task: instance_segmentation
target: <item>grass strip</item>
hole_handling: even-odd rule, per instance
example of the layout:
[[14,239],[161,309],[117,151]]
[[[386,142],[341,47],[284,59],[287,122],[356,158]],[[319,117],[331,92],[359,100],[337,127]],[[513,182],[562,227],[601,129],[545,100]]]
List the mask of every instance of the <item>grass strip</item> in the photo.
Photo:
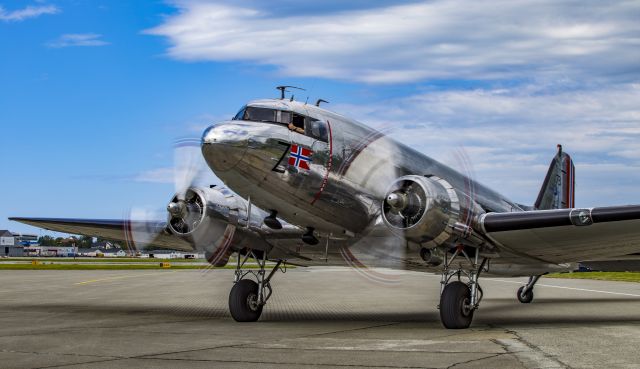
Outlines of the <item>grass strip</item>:
[[37,260],[43,262],[68,263],[80,262],[87,263],[100,263],[104,262],[111,263],[115,262],[132,263],[157,263],[165,261],[172,262],[206,262],[206,259],[170,259],[148,258],[122,258],[118,257],[96,258],[75,258],[39,257],[24,257],[22,258],[0,258],[0,265],[4,262],[26,261]]
[[[0,264],[0,270],[141,270],[139,269],[148,270],[152,269],[156,270],[165,269],[169,270],[182,269],[235,269],[235,265],[229,264],[223,267],[211,267],[204,265],[172,265],[168,268],[164,268],[160,266],[160,263],[150,264],[146,263],[134,264],[102,264],[98,263],[90,264],[75,264],[63,263],[57,264],[51,263],[34,265],[30,264]],[[245,268],[249,269],[253,268],[250,266],[245,266]]]
[[546,275],[545,277],[552,278],[579,279],[587,279],[598,280],[615,281],[636,282],[640,282],[640,272],[572,272],[568,273],[554,273]]

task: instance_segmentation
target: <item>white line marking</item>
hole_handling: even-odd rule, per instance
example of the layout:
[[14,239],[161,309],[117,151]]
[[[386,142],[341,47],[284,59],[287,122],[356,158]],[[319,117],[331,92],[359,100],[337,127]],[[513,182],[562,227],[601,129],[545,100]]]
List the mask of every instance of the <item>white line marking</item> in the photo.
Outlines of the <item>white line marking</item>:
[[[151,273],[139,274],[130,274],[113,276],[99,279],[88,280],[80,282],[74,283],[74,285],[82,285],[99,282],[119,280],[122,279],[139,277],[146,276],[157,275],[169,272],[169,271],[164,271],[162,272]],[[171,271],[170,272],[172,273],[176,271],[175,270]]]
[[[536,284],[536,286],[556,288],[563,289],[579,291],[590,292],[618,295],[636,297],[640,297],[640,294],[635,294],[618,292],[606,291],[588,289],[571,287],[560,286],[543,284]],[[525,282],[515,281],[511,281],[489,278],[485,279],[488,280],[507,283],[525,285]]]

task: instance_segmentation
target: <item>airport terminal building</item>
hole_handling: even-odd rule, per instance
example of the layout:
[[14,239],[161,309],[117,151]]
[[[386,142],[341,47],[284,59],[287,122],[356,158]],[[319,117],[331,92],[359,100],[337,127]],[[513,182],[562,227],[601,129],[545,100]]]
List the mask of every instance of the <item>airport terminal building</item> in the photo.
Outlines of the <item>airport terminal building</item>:
[[16,235],[7,230],[0,230],[0,256],[9,257],[20,257],[24,255],[23,246],[19,243],[16,242]]

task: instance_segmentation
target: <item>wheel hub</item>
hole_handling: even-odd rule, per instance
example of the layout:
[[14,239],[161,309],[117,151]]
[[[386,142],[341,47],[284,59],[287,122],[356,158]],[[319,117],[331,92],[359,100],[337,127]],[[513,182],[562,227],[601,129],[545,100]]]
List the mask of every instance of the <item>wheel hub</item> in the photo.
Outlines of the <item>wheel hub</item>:
[[473,309],[470,303],[470,299],[469,298],[465,298],[462,302],[462,312],[464,316],[469,316]]
[[253,311],[257,311],[259,307],[257,294],[252,293],[247,296],[247,306]]

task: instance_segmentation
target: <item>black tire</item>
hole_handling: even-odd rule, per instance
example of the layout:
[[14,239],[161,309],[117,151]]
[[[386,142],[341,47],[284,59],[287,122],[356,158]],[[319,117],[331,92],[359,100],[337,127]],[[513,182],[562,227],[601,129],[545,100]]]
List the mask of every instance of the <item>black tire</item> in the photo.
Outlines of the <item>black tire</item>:
[[534,297],[533,290],[534,289],[530,289],[524,296],[522,296],[522,292],[525,286],[522,286],[518,289],[517,294],[517,299],[522,303],[530,303],[532,302]]
[[465,305],[470,303],[471,297],[470,289],[466,284],[459,281],[455,281],[446,285],[441,296],[440,305],[440,315],[443,326],[448,329],[464,329],[469,327],[473,319],[474,309],[465,309]]
[[258,293],[258,284],[252,280],[244,279],[235,283],[230,292],[229,299],[229,310],[234,320],[238,322],[256,322],[260,317],[262,312],[263,306],[257,303]]

